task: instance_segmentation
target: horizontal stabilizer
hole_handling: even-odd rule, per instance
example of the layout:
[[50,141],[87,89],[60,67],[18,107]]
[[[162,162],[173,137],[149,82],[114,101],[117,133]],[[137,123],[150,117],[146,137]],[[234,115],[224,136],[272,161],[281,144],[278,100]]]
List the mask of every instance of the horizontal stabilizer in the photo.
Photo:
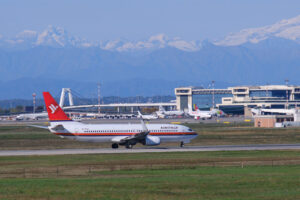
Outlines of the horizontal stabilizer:
[[55,127],[51,128],[51,130],[56,131],[61,131],[65,129],[63,125],[59,124],[61,125],[56,125]]

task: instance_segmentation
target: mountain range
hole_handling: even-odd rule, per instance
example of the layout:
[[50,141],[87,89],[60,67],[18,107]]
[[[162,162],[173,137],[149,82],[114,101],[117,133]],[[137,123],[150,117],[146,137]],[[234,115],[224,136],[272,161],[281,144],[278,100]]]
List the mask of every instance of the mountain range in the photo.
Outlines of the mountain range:
[[99,41],[93,42],[71,35],[62,28],[51,26],[41,32],[26,30],[11,38],[0,36],[0,99],[15,98],[30,98],[33,92],[39,93],[44,90],[58,91],[63,87],[71,87],[84,95],[90,96],[99,81],[102,85],[102,95],[130,96],[139,95],[174,94],[174,87],[190,85],[202,85],[206,87],[212,80],[216,80],[216,87],[226,87],[232,85],[283,84],[285,79],[289,79],[292,84],[300,84],[299,78],[300,60],[300,16],[282,21],[265,27],[245,29],[236,33],[232,33],[220,40],[212,41],[205,40],[201,41],[188,41],[178,38],[170,38],[162,33],[141,41],[116,40],[110,41]]

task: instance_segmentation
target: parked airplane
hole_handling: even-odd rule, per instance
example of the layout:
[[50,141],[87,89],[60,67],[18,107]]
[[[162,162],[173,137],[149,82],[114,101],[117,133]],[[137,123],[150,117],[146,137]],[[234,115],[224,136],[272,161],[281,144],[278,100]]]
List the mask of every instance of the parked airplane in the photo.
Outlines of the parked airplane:
[[[48,128],[51,132],[64,138],[72,139],[89,142],[112,142],[112,148],[117,148],[121,145],[123,145],[127,148],[132,148],[134,144],[140,143],[144,145],[151,146],[158,145],[164,142],[180,142],[180,146],[190,142],[193,138],[197,137],[197,133],[185,126],[170,124],[152,124],[146,125],[142,119],[142,124],[85,124],[80,122],[72,121],[64,112],[54,99],[49,92],[44,92],[43,95],[49,118],[50,124]],[[41,128],[40,126],[36,126]]]
[[138,116],[137,117],[141,119],[149,120],[152,119],[158,119],[158,116],[153,114],[147,115],[142,115],[140,111],[138,111]]
[[293,108],[289,109],[278,109],[262,108],[252,108],[251,111],[253,116],[258,115],[270,114],[273,115],[280,114],[289,115],[293,115],[294,119],[294,121],[300,121],[300,110],[298,109]]
[[203,111],[199,110],[199,109],[196,105],[196,109],[197,110],[193,111],[191,106],[189,104],[188,109],[189,107],[188,114],[188,115],[192,116],[196,119],[209,119],[213,117],[214,116],[216,116],[221,117],[225,115],[225,113],[221,110],[217,109],[213,109],[209,111]]
[[41,112],[43,113],[31,113],[21,114],[16,116],[16,120],[33,120],[44,119],[48,117],[48,114],[45,112]]
[[296,109],[278,109],[262,108],[252,108],[251,111],[253,116],[258,115],[262,115],[263,113],[278,114],[284,114],[289,115],[287,114],[294,115],[292,114],[296,113]]
[[162,107],[164,106],[159,106],[159,111],[156,112],[158,116],[159,115],[172,116],[176,115],[177,116],[182,115],[185,113],[182,111],[167,111]]
[[195,111],[193,111],[191,106],[189,104],[188,109],[188,115],[192,116],[193,117],[195,118],[193,119],[208,119],[212,118],[212,114],[211,116],[210,111],[200,111],[197,107]]

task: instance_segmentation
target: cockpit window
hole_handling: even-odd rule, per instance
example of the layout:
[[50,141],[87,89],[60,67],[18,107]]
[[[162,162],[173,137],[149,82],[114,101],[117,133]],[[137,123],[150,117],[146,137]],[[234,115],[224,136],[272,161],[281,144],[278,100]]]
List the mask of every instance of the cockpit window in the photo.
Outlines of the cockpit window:
[[188,131],[193,131],[193,130],[189,128]]

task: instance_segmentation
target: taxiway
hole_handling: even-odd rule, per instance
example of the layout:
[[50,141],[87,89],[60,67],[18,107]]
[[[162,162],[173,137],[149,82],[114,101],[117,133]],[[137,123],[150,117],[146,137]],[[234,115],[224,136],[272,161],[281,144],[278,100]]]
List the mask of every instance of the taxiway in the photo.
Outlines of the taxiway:
[[213,151],[242,151],[265,150],[300,150],[300,144],[259,144],[257,145],[228,145],[206,146],[189,146],[182,148],[177,147],[161,148],[160,147],[154,148],[140,148],[126,149],[122,148],[118,149],[103,148],[99,149],[68,149],[34,150],[0,150],[0,156],[22,156],[45,155],[55,155],[88,154],[109,154],[132,153],[147,153],[178,152],[190,152]]

